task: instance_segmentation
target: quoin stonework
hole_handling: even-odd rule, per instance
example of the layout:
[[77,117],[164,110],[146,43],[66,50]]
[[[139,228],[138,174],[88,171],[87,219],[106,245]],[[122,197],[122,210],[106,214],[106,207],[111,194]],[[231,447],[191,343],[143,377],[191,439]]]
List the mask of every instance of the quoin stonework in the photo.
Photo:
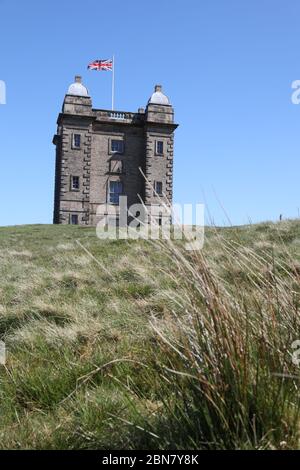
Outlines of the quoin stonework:
[[172,204],[173,182],[174,135],[177,124],[174,123],[174,110],[167,97],[163,94],[161,85],[157,85],[145,108],[140,108],[137,112],[117,111],[94,109],[87,89],[82,83],[81,77],[77,76],[74,83],[69,88],[64,100],[62,110],[57,119],[57,132],[54,137],[53,142],[56,147],[56,163],[54,217],[54,224],[73,224],[96,226],[101,218],[109,225],[113,224],[118,225],[119,219],[118,213],[120,196],[127,196],[128,207],[143,202],[150,217],[155,217],[158,224],[163,224],[170,216],[165,207],[165,203]]

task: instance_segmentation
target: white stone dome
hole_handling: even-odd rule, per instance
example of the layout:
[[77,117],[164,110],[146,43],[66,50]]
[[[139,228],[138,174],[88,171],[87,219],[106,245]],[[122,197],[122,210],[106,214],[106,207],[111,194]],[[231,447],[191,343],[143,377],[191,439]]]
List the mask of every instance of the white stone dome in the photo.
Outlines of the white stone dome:
[[148,104],[168,105],[170,105],[170,103],[168,97],[162,93],[162,89],[161,85],[157,85],[156,84],[154,93],[153,93],[148,102]]
[[78,96],[88,97],[89,95],[87,88],[82,84],[82,79],[80,76],[76,76],[75,79],[75,83],[74,83],[69,86],[67,94],[69,95],[73,95]]

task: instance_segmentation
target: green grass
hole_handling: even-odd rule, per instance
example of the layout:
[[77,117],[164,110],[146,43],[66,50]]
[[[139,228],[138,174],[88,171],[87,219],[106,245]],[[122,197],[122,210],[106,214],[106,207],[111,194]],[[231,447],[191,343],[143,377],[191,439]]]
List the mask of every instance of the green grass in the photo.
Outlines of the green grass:
[[[300,338],[300,283],[300,221],[285,221],[278,224],[269,223],[240,227],[206,229],[204,249],[200,252],[186,252],[182,242],[113,241],[96,239],[95,229],[70,226],[25,226],[0,228],[0,337],[7,345],[7,364],[0,367],[0,449],[94,449],[143,448],[147,449],[248,448],[299,448],[299,369],[292,361],[292,342]],[[77,241],[90,251],[91,257]]]

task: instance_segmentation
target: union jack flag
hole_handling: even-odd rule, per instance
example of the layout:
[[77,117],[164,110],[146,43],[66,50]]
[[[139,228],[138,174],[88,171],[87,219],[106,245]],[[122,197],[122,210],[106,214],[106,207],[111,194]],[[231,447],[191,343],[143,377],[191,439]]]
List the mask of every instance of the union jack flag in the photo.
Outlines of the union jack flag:
[[87,68],[93,70],[97,70],[101,71],[102,70],[107,71],[111,71],[113,66],[113,60],[111,59],[102,59],[100,60],[96,60],[90,63]]

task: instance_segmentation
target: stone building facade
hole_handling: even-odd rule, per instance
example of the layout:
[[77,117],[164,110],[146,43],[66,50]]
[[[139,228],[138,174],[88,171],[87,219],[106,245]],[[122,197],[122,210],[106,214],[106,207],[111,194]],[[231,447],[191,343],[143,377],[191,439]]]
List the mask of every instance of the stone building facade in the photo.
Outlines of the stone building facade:
[[145,109],[141,108],[136,112],[128,112],[94,109],[88,91],[81,82],[81,77],[76,76],[74,83],[69,88],[57,121],[57,132],[53,139],[56,149],[55,194],[54,203],[54,223],[64,224],[95,225],[102,219],[108,224],[119,224],[119,203],[121,195],[126,195],[128,206],[142,202],[149,212],[150,219],[156,217],[156,223],[163,224],[168,216],[164,203],[172,203],[173,180],[174,132],[177,126],[174,122],[174,110],[167,97],[162,93],[161,86],[157,85]]

